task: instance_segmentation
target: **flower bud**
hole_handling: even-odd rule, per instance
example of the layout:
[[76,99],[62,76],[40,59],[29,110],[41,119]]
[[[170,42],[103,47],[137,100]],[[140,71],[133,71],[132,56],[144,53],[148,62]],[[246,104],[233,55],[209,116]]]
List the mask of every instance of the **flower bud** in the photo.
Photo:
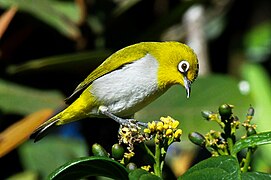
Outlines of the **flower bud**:
[[117,160],[118,160],[122,159],[124,154],[124,150],[123,146],[122,146],[119,144],[114,144],[112,147],[112,157]]
[[193,133],[189,133],[188,138],[189,136],[190,141],[197,145],[200,145],[198,146],[204,147],[205,145],[205,141],[206,143],[205,137],[201,134],[197,132],[191,132]]
[[96,144],[93,144],[92,148],[92,152],[94,156],[105,157],[109,157],[109,156],[105,149],[99,144],[95,143]]
[[202,117],[209,121],[211,116],[213,113],[212,111],[202,111],[201,113]]
[[232,110],[233,106],[228,104],[224,104],[220,106],[219,109],[219,113],[223,121],[224,120],[229,119],[232,114]]
[[254,112],[255,112],[254,108],[251,106],[250,106],[247,113],[247,116],[254,116]]

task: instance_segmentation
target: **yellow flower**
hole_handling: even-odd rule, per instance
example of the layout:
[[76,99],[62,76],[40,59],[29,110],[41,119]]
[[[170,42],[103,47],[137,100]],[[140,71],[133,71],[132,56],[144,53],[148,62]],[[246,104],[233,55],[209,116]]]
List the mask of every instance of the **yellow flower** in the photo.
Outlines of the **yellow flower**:
[[169,117],[161,117],[160,120],[166,124],[169,124],[171,120],[172,119],[168,116]]
[[168,136],[172,135],[172,131],[173,133],[172,129],[167,129],[166,132],[166,136]]
[[146,128],[142,131],[144,131],[144,133],[150,134],[151,132],[151,130],[147,128]]
[[156,129],[159,131],[162,131],[163,129],[163,123],[162,122],[158,122],[157,125]]
[[216,120],[218,115],[214,113],[212,114],[210,114],[208,118],[211,120]]
[[174,138],[178,139],[182,134],[182,130],[181,129],[177,129],[174,134]]
[[163,126],[163,130],[164,128],[165,130],[169,128],[169,124],[164,124]]
[[130,153],[126,152],[125,151],[124,156],[125,158],[129,159],[135,155],[135,153],[133,152],[128,152]]
[[148,127],[152,133],[154,131],[156,127],[156,124],[153,120],[152,122],[148,122]]
[[148,165],[147,166],[143,166],[140,168],[146,171],[149,171],[151,167],[152,166]]
[[175,119],[172,123],[172,128],[174,128],[174,129],[178,127],[179,123],[179,121],[175,121]]

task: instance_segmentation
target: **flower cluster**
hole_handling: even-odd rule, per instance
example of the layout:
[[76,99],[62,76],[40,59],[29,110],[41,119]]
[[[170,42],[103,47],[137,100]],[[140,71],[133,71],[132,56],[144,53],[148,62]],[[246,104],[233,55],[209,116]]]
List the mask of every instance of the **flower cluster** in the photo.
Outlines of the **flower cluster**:
[[257,128],[256,124],[251,124],[251,121],[254,115],[254,109],[251,105],[248,110],[247,117],[246,115],[246,119],[242,124],[242,126],[246,129],[247,133],[246,135],[241,138],[244,138],[251,135],[256,134],[256,128]]
[[224,155],[228,155],[232,154],[232,148],[236,141],[236,133],[239,128],[240,124],[246,129],[246,134],[241,138],[245,138],[252,135],[256,134],[256,125],[250,123],[254,115],[254,107],[250,106],[247,113],[246,120],[242,123],[240,122],[238,117],[233,115],[232,109],[234,108],[234,105],[224,104],[219,107],[218,112],[206,111],[202,111],[202,115],[206,120],[215,122],[221,127],[222,131],[216,131],[212,130],[204,136],[197,132],[193,132],[189,134],[189,139],[195,144],[206,148],[213,156]]
[[144,133],[146,133],[148,135],[160,134],[162,137],[163,138],[167,138],[171,139],[170,143],[174,141],[180,141],[180,138],[182,134],[182,130],[177,128],[179,125],[179,121],[175,120],[172,118],[168,116],[169,117],[162,117],[161,116],[160,121],[156,121],[150,122],[149,121],[148,126],[145,130],[144,128]]
[[206,148],[210,150],[211,154],[214,156],[218,156],[220,154],[227,154],[227,143],[225,139],[221,136],[221,132],[212,130],[205,135],[206,144],[205,142],[205,144]]
[[[149,157],[153,159],[154,165],[147,165],[140,167],[147,171],[152,172],[157,175],[162,176],[162,170],[163,168],[165,155],[169,146],[174,142],[179,142],[182,134],[182,130],[178,129],[179,121],[175,120],[169,116],[167,117],[161,117],[159,121],[154,121],[147,124],[141,123],[132,123],[125,125],[121,125],[120,128],[118,137],[119,139],[119,144],[126,144],[128,152],[125,152],[123,157],[120,162],[121,163],[125,164],[131,160],[131,158],[135,156],[134,149],[134,145],[137,144],[143,143],[143,147],[149,156]],[[150,140],[154,138],[155,152],[154,154],[143,142]],[[142,131],[139,125],[147,127]]]
[[141,128],[137,125],[131,126],[125,126],[121,125],[119,130],[119,134],[118,136],[119,140],[119,144],[121,144],[122,143],[127,145],[128,147],[127,146],[128,153],[127,151],[124,155],[125,158],[129,159],[134,156],[134,151],[133,153],[134,147],[134,143],[140,143],[148,139],[140,132]]

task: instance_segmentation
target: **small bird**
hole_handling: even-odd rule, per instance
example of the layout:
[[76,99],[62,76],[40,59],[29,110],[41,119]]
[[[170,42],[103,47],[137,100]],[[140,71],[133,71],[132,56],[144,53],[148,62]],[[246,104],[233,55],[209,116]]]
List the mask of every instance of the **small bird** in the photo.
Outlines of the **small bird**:
[[65,100],[67,104],[71,104],[68,107],[45,122],[33,132],[30,137],[36,142],[46,135],[51,128],[88,117],[108,117],[113,119],[121,124],[125,124],[128,119],[122,119],[127,117],[131,117],[138,111],[153,101],[168,90],[172,85],[179,84],[183,86],[186,90],[186,95],[188,99],[191,91],[191,83],[197,78],[199,68],[197,56],[192,49],[188,46],[179,42],[171,41],[169,42],[143,42],[128,46],[116,52],[109,57],[89,75],[84,81],[79,84],[71,95]]

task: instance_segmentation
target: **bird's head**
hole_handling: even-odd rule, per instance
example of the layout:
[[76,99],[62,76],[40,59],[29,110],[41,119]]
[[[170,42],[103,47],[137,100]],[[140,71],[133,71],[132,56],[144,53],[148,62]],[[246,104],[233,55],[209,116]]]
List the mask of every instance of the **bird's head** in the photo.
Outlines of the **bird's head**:
[[177,42],[163,42],[151,53],[157,60],[159,64],[158,75],[158,82],[159,88],[166,88],[171,86],[175,84],[179,84],[183,86],[186,90],[187,98],[189,98],[191,90],[191,85],[193,81],[197,78],[199,69],[198,60],[196,55],[192,49],[188,46],[184,44]]

